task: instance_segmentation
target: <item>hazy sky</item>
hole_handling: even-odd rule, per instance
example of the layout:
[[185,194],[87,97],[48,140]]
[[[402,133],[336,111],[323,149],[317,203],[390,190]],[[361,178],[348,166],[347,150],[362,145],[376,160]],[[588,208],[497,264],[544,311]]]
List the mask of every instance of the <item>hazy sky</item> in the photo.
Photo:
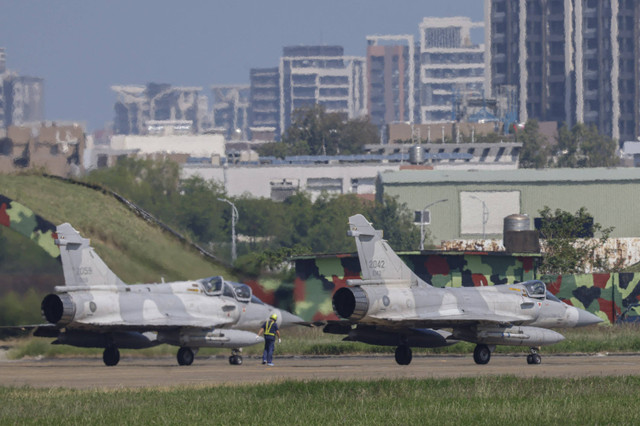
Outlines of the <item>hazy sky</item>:
[[249,68],[277,66],[284,46],[320,44],[343,45],[347,55],[365,56],[367,34],[413,34],[417,40],[419,24],[423,17],[469,16],[475,21],[483,21],[483,0],[205,0],[201,1],[135,0],[36,0],[0,0],[0,47],[6,47],[7,68],[20,74],[45,78],[45,119],[50,120],[79,121],[87,123],[89,132],[101,128],[114,117],[113,108],[117,96],[109,87],[116,84],[144,84],[151,82],[203,87],[203,93],[210,96],[210,86],[216,84],[249,84]]

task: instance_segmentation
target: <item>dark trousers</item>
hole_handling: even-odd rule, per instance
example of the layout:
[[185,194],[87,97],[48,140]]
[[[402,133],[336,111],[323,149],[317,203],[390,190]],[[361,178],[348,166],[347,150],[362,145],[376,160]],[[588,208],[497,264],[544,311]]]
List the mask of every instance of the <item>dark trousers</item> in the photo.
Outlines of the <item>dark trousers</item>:
[[273,357],[275,342],[275,338],[271,338],[265,337],[264,342],[265,344],[262,358],[263,362],[272,363],[273,361]]

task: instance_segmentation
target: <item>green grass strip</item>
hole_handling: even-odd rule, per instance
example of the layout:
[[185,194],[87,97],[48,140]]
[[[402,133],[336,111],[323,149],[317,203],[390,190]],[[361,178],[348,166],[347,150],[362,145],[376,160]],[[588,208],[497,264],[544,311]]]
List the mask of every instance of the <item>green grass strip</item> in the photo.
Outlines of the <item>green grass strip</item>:
[[640,424],[640,412],[636,408],[640,385],[640,377],[559,379],[503,377],[481,377],[452,379],[349,381],[289,381],[271,384],[191,388],[100,390],[34,389],[30,388],[0,388],[0,424],[257,424],[266,425],[303,424],[316,425],[338,424],[361,425],[384,424],[561,424],[565,425],[604,424]]

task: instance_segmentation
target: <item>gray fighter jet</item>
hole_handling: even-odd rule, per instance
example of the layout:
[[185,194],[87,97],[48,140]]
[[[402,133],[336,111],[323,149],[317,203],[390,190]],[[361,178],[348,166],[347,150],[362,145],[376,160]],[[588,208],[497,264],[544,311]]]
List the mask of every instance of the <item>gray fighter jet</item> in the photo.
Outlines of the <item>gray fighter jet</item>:
[[345,339],[379,345],[397,346],[395,358],[399,365],[408,365],[412,358],[411,347],[439,347],[462,341],[475,342],[474,361],[478,364],[487,364],[496,345],[529,346],[531,351],[526,360],[530,364],[540,364],[539,346],[553,344],[564,340],[564,336],[548,328],[568,328],[585,326],[602,322],[600,318],[584,310],[565,304],[547,291],[544,283],[537,280],[514,284],[466,288],[435,288],[421,279],[406,266],[382,237],[382,232],[374,229],[363,215],[349,217],[349,235],[355,237],[362,274],[362,280],[347,280],[348,286],[335,291],[332,301],[335,313],[345,320],[330,322],[323,328],[326,333],[347,334]]
[[301,318],[264,303],[254,296],[247,285],[227,281],[217,276],[197,280],[166,283],[126,285],[111,271],[85,239],[70,225],[66,223],[57,227],[56,243],[60,248],[65,284],[55,288],[55,293],[46,296],[41,303],[43,315],[49,324],[36,326],[35,336],[58,338],[53,343],[84,347],[104,348],[103,358],[105,365],[112,366],[119,362],[119,348],[140,349],[164,343],[179,346],[177,360],[180,365],[191,365],[199,347],[227,347],[233,350],[228,362],[238,365],[242,363],[241,348],[262,342],[255,332],[272,313],[278,314],[277,322],[280,327],[302,322]]

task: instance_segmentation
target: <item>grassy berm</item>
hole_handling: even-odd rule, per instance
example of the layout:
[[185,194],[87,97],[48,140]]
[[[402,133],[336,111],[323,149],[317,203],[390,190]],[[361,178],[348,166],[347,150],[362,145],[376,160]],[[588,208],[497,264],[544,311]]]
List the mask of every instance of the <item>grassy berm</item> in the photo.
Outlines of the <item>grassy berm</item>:
[[[230,271],[223,265],[210,261],[190,246],[182,243],[175,237],[139,217],[112,196],[86,187],[37,175],[0,175],[0,193],[22,204],[56,225],[67,221],[86,238],[90,238],[92,245],[108,266],[124,281],[128,283],[171,281],[198,278],[215,275],[221,275],[234,279]],[[13,274],[33,272],[39,266],[25,264],[23,259],[34,259],[26,253],[20,257],[9,252],[10,260],[0,263],[0,273]],[[15,232],[3,227],[2,233]],[[50,266],[43,266],[49,272]]]
[[0,424],[177,424],[344,425],[401,425],[420,424],[457,425],[478,424],[501,425],[536,424],[584,425],[606,424],[625,425],[640,424],[640,412],[636,408],[640,385],[640,377],[560,379],[521,378],[505,376],[436,380],[432,379],[416,380],[332,381],[283,382],[272,384],[192,388],[99,390],[84,391],[59,389],[0,388]]

